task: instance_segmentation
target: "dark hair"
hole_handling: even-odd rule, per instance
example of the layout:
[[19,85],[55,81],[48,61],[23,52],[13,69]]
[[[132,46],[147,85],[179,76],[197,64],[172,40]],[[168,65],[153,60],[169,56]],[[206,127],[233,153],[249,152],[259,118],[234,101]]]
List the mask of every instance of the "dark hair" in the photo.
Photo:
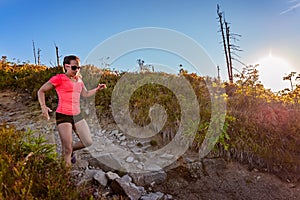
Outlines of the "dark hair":
[[67,64],[71,64],[70,63],[71,60],[75,60],[79,62],[80,62],[80,61],[79,57],[78,57],[74,55],[68,55],[70,56],[65,56],[64,58],[63,65]]
[[71,60],[75,60],[79,62],[80,62],[80,58],[74,55],[68,55],[70,56],[65,56],[63,62],[63,72],[66,72],[65,65],[66,64],[70,64]]

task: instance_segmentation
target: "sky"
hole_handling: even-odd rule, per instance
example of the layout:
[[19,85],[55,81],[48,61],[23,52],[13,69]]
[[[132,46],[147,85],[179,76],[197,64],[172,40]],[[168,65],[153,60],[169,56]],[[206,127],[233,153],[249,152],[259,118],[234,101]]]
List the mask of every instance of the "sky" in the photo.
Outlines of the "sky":
[[[50,66],[56,65],[55,45],[58,46],[61,59],[66,55],[74,54],[80,57],[82,61],[89,57],[93,51],[107,41],[130,31],[149,27],[172,31],[197,43],[212,61],[214,65],[211,70],[215,77],[217,73],[216,66],[220,66],[220,73],[223,80],[228,79],[225,59],[223,49],[222,40],[217,19],[217,3],[224,13],[225,19],[229,23],[231,32],[242,36],[234,44],[239,46],[242,51],[238,53],[240,61],[246,65],[252,65],[259,64],[259,71],[261,71],[261,79],[267,88],[278,90],[283,87],[288,87],[289,83],[281,81],[283,73],[288,74],[291,70],[300,73],[300,0],[167,0],[59,0],[44,1],[30,0],[0,0],[0,17],[1,21],[0,38],[0,54],[7,56],[8,60],[34,63],[33,46],[34,41],[36,49],[40,49],[41,63]],[[99,55],[98,63],[91,63],[101,66],[105,63],[109,63],[111,68],[118,70],[130,71],[130,69],[137,66],[136,60],[140,58],[147,64],[154,64],[171,67],[174,71],[178,71],[181,63],[189,71],[193,71],[193,66],[188,66],[192,64],[186,59],[168,52],[159,50],[142,49],[128,52],[117,59],[110,61],[111,55]],[[239,73],[244,66],[239,62],[233,62],[234,73]],[[112,50],[120,48],[116,42],[108,48]],[[183,45],[184,41],[173,41],[171,45]],[[146,37],[156,40],[149,33]],[[189,51],[188,47],[185,51]]]

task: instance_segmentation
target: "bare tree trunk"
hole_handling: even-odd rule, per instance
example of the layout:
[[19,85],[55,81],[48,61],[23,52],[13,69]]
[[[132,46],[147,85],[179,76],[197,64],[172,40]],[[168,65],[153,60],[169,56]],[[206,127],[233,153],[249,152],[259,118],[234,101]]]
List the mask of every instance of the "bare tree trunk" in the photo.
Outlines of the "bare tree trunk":
[[219,20],[220,26],[220,30],[222,34],[223,45],[224,47],[224,52],[226,60],[226,63],[228,71],[229,81],[230,79],[230,73],[229,60],[227,51],[227,47],[225,37],[223,25],[222,16],[222,12],[219,12],[219,5],[217,5],[217,12]]
[[34,60],[35,66],[37,64],[36,55],[35,45],[34,41],[32,41],[33,43],[33,48]]
[[140,59],[137,59],[137,62],[140,68],[141,73],[144,69],[144,60]]
[[59,51],[57,46],[55,45],[56,52],[57,66],[60,67],[59,56]]
[[41,49],[38,48],[38,65],[42,64],[40,62],[40,55]]
[[219,82],[220,80],[220,68],[221,67],[217,66],[217,75],[218,73],[217,78]]
[[231,49],[230,40],[230,33],[229,29],[228,24],[229,23],[225,22],[226,36],[227,41],[228,55],[228,63],[229,61],[228,69],[229,79],[230,83],[233,83],[232,65]]

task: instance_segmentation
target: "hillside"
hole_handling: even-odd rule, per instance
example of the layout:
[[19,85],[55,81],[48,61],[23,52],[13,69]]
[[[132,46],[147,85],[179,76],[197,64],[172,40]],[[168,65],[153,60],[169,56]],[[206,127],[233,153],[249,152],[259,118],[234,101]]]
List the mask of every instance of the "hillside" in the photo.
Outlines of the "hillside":
[[[197,159],[197,153],[189,150],[178,162],[174,164],[172,168],[166,169],[167,177],[161,184],[155,184],[150,188],[145,189],[172,195],[172,199],[252,199],[300,199],[300,185],[295,182],[292,183],[288,180],[281,180],[277,177],[269,173],[260,171],[254,168],[249,169],[247,165],[242,165],[237,162],[231,161],[226,161],[221,158],[206,158],[202,162]],[[54,142],[58,144],[57,150],[60,151],[59,145],[59,141],[56,134],[52,135],[55,130],[55,126],[53,117],[49,122],[42,120],[38,104],[27,94],[9,90],[2,90],[0,96],[1,101],[0,106],[0,123],[6,123],[7,126],[15,126],[21,130],[25,130],[29,128],[38,132],[46,134],[48,141],[53,143]],[[102,130],[109,131],[117,127],[113,124],[112,118],[102,119]],[[85,159],[89,160],[88,156],[87,158],[83,149],[78,155],[79,162]]]

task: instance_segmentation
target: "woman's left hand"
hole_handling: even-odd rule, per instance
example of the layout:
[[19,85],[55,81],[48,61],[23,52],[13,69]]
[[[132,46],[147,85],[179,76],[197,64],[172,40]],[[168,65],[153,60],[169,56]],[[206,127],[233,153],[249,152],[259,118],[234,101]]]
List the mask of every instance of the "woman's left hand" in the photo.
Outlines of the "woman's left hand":
[[106,85],[107,84],[98,84],[97,89],[98,90],[104,89],[107,88]]

